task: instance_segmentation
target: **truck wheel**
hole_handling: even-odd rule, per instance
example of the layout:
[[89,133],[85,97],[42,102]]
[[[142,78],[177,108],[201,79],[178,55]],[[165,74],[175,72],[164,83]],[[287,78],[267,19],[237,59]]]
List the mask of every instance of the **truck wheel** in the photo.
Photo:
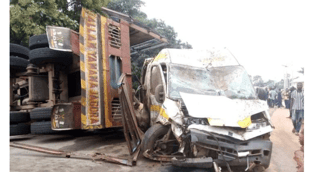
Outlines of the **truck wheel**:
[[252,169],[252,172],[264,172],[265,170],[266,169],[262,166],[260,165],[253,168],[255,169]]
[[11,73],[21,72],[26,71],[27,65],[29,64],[28,60],[15,56],[10,56],[10,69]]
[[[155,150],[157,146],[156,142],[161,139],[168,133],[169,128],[170,127],[159,124],[155,124],[146,131],[141,147],[142,153],[149,149],[151,154],[154,150]],[[172,132],[171,134],[173,135]]]
[[10,125],[10,136],[17,135],[29,134],[30,132],[30,126],[23,123],[18,123],[20,124],[16,124]]
[[16,56],[26,59],[30,58],[29,57],[29,49],[26,47],[16,44],[10,43],[10,56]]
[[51,127],[51,121],[45,121],[41,122],[35,122],[31,124],[31,134],[50,134],[57,133],[57,131],[52,130]]
[[67,52],[54,50],[47,48],[38,48],[31,50],[29,54],[30,63],[37,65],[42,65],[45,63],[56,63],[64,65],[70,65],[72,62],[72,54],[71,52]]
[[11,111],[10,114],[10,123],[19,123],[26,122],[30,121],[30,117],[28,112],[27,112]]
[[52,107],[44,107],[42,108],[37,108],[33,109],[30,113],[30,119],[33,120],[49,120],[51,119]]
[[49,47],[47,35],[45,34],[41,34],[43,35],[35,35],[29,38],[29,46],[30,50],[32,50],[38,48]]

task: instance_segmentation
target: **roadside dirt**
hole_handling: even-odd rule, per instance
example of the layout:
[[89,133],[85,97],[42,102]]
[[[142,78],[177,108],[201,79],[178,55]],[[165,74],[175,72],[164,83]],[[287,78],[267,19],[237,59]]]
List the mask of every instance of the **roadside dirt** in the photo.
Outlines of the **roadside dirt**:
[[275,127],[271,135],[271,140],[273,144],[272,158],[270,167],[265,171],[270,172],[292,172],[297,171],[296,167],[297,165],[296,161],[293,159],[295,151],[300,149],[300,145],[298,140],[298,136],[294,135],[292,132],[293,126],[292,122],[290,118],[286,118],[289,116],[289,110],[287,109],[276,109],[271,118],[272,123]]

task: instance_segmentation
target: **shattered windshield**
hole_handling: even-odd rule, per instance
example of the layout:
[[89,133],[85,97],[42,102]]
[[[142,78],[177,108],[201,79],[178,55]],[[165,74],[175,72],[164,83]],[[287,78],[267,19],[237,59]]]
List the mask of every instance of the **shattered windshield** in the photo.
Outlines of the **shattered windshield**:
[[235,99],[254,99],[256,98],[254,90],[250,80],[246,71],[242,66],[232,66],[220,67],[208,68],[208,70],[204,68],[196,68],[191,66],[179,65],[171,64],[169,72],[168,91],[169,97],[173,99],[177,99],[181,98],[179,92],[183,92],[187,93],[198,94],[227,96],[228,98]]

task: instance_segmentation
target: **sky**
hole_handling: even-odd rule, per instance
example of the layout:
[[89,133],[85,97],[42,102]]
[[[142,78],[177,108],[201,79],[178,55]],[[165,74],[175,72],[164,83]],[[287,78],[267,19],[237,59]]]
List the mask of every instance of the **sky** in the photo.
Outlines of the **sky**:
[[[285,70],[295,77],[299,75],[296,71],[305,66],[306,59],[310,58],[309,46],[310,36],[310,9],[310,1],[256,1],[228,1],[218,0],[214,1],[206,0],[194,0],[190,1],[180,0],[144,0],[145,6],[141,7],[141,11],[145,12],[150,19],[154,18],[163,20],[167,24],[173,27],[178,34],[179,39],[192,45],[194,49],[203,49],[209,47],[227,47],[238,60],[240,64],[244,66],[251,76],[260,75],[265,80],[271,79],[277,81],[283,79]],[[282,67],[288,64],[289,68]]]

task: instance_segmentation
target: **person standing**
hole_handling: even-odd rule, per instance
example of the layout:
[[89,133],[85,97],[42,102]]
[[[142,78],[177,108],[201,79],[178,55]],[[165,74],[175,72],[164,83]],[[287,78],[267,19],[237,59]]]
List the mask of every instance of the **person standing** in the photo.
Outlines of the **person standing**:
[[289,105],[288,89],[287,88],[282,92],[282,96],[284,100],[285,104],[285,108],[288,109],[290,108]]
[[270,101],[271,107],[274,107],[275,102],[277,93],[276,92],[274,89],[269,92],[270,96],[270,100],[272,101]]
[[292,116],[292,111],[291,107],[292,103],[291,93],[295,90],[296,90],[294,86],[291,86],[289,89],[289,94],[288,92],[289,100],[290,114],[290,116],[286,118],[291,118]]
[[265,100],[269,101],[268,100],[268,93],[269,95],[268,87],[265,87]]
[[265,87],[265,92],[266,90],[265,94],[265,98],[267,102],[269,108],[270,106],[271,108],[269,96],[269,91],[268,87]]
[[282,94],[280,90],[278,92],[277,101],[278,99],[277,103],[278,101],[278,105],[279,109],[281,107],[283,107],[282,104]]
[[301,82],[297,83],[297,90],[294,90],[291,94],[292,103],[291,101],[292,116],[292,120],[294,128],[293,128],[292,132],[298,135],[302,122],[304,118],[304,93],[302,89],[303,87]]

